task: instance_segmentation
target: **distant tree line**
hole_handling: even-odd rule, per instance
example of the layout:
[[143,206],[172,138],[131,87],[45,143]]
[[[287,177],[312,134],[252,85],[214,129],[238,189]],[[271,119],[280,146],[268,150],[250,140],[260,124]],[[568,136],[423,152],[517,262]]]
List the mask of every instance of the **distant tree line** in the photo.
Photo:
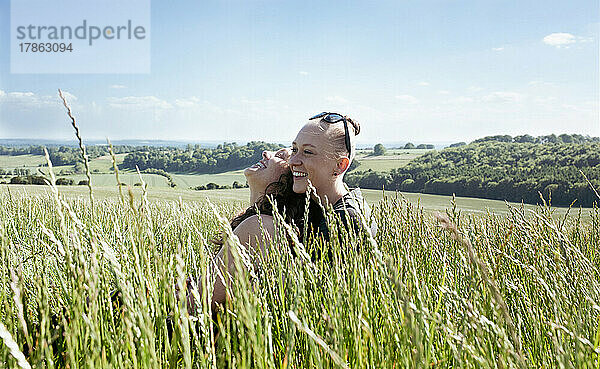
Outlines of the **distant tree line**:
[[[51,161],[54,166],[71,165],[75,165],[78,163],[83,163],[83,159],[79,147],[69,146],[59,146],[57,147],[46,147]],[[24,146],[4,146],[0,145],[0,155],[9,155],[13,156],[22,155],[44,155],[44,146],[40,145]],[[109,154],[108,145],[94,145],[92,146],[86,146],[86,152],[91,160],[92,159]],[[139,150],[147,150],[149,146],[116,145],[112,147],[115,154],[131,152]]]
[[578,144],[600,142],[600,137],[593,137],[576,134],[562,134],[558,136],[554,134],[543,136],[534,137],[530,135],[526,134],[513,137],[509,135],[501,135],[487,136],[473,141],[473,143],[486,142],[492,141],[512,143],[525,143],[548,144],[565,143],[569,144],[573,143]]
[[234,181],[231,186],[227,185],[221,185],[211,182],[205,185],[201,185],[194,187],[190,187],[191,189],[196,190],[204,190],[225,189],[230,189],[247,188],[249,187],[247,183],[245,184],[241,184],[237,181]]
[[[586,135],[574,134],[562,134],[558,136],[554,134],[543,136],[534,137],[530,135],[526,134],[513,137],[509,135],[499,135],[487,136],[473,141],[473,143],[495,141],[513,143],[535,143],[539,144],[554,143],[575,143],[579,144],[586,143],[600,142],[600,137],[591,137]],[[465,142],[459,142],[449,145],[449,147],[458,147],[466,145],[468,144]]]
[[8,175],[23,176],[30,175],[31,173],[30,169],[26,168],[14,168],[13,170],[0,168],[0,176],[10,176]]
[[223,143],[214,148],[202,148],[189,145],[187,149],[177,148],[165,148],[155,147],[130,153],[125,156],[122,167],[135,170],[136,165],[142,170],[150,168],[159,169],[169,172],[204,173],[215,173],[244,168],[261,160],[263,150],[269,150],[273,151],[280,149],[282,145],[254,141],[244,145],[238,145],[234,143]]
[[356,171],[347,174],[346,179],[349,186],[359,186],[363,188],[395,190],[433,194],[477,197],[535,204],[540,201],[538,191],[547,198],[551,195],[553,205],[567,206],[577,199],[576,206],[590,207],[598,199],[579,171],[583,172],[595,187],[600,191],[600,140],[578,135],[551,135],[534,138],[532,143],[528,137],[493,136],[477,140],[470,144],[447,148],[443,150],[429,152],[415,159],[404,167],[385,172],[365,171]]
[[[19,184],[40,185],[47,185],[45,178],[41,176],[31,175],[25,176],[16,176],[11,178],[9,184]],[[61,177],[56,179],[56,185],[73,185],[75,181],[71,178],[65,178]],[[87,185],[87,180],[82,180],[78,182],[78,185]]]
[[419,144],[415,146],[413,143],[409,142],[402,147],[404,149],[435,149],[435,146],[432,144]]

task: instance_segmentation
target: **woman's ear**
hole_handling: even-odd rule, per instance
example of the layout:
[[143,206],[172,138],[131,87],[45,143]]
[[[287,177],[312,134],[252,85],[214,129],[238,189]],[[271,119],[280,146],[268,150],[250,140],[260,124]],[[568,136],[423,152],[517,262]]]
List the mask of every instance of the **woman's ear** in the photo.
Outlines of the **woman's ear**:
[[337,170],[338,170],[340,174],[345,172],[346,170],[349,166],[350,162],[348,158],[347,157],[343,157],[339,159],[337,165]]

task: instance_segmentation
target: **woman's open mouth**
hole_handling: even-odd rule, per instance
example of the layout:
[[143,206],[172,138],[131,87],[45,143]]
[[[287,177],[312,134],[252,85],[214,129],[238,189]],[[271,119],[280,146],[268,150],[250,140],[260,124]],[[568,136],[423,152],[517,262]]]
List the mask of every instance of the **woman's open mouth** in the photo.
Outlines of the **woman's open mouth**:
[[249,168],[258,169],[264,169],[266,168],[266,164],[261,161],[260,161],[256,163]]

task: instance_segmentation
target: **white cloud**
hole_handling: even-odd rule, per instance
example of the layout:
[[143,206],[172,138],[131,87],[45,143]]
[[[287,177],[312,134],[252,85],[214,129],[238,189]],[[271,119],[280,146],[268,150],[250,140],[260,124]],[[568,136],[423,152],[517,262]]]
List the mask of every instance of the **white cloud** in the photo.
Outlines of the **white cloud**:
[[584,110],[580,106],[572,104],[562,104],[561,107],[566,110],[580,111]]
[[175,99],[174,104],[176,107],[181,108],[186,108],[195,107],[199,105],[202,101],[197,97],[193,96],[188,98]]
[[31,99],[36,97],[36,95],[34,93],[30,92],[11,92],[7,94],[8,99],[9,98],[20,99]]
[[552,96],[548,96],[550,97],[537,97],[533,99],[533,101],[535,104],[542,105],[555,104],[556,102],[556,97]]
[[[39,95],[32,92],[7,92],[0,90],[0,103],[15,107],[26,108],[34,108],[54,106],[60,106],[60,101],[58,96]],[[69,102],[77,100],[75,96],[63,90],[63,93]]]
[[309,75],[309,73],[305,71],[299,71],[299,74],[305,76]]
[[140,110],[159,109],[169,109],[173,107],[173,105],[164,100],[162,100],[154,96],[129,96],[127,97],[118,98],[116,97],[110,97],[107,99],[110,107],[124,109]]
[[[221,116],[224,114],[229,114],[229,116],[240,116],[240,113],[234,109],[229,108],[225,109],[206,100],[203,100],[195,96],[190,97],[174,99],[173,104],[175,108],[175,112],[181,113],[190,117],[199,116],[205,117],[208,116]],[[247,101],[239,101],[243,104],[247,104]]]
[[116,89],[123,89],[127,87],[124,85],[118,84],[114,84],[109,86],[111,87],[109,88]]
[[458,96],[460,97],[453,98],[446,101],[445,103],[450,104],[466,104],[474,102],[474,99],[470,97],[462,96]]
[[430,83],[426,81],[421,81],[423,82],[419,82],[418,85],[421,86],[430,86]]
[[77,96],[74,95],[66,91],[62,91],[63,95],[69,104],[70,103],[78,100]]
[[240,100],[241,104],[249,106],[267,106],[271,107],[276,105],[276,102],[272,99],[267,98],[265,99],[249,99],[243,96]]
[[439,90],[438,93],[443,95],[447,95],[450,94],[450,91],[446,90]]
[[558,87],[557,86],[557,85],[553,83],[539,80],[533,80],[527,83],[527,84],[531,89],[535,89],[539,91],[546,91],[549,89]]
[[399,100],[403,103],[407,104],[411,104],[411,105],[419,103],[419,100],[413,96],[411,95],[403,94],[405,95],[398,95],[394,97]]
[[504,47],[495,47],[497,48],[492,48],[493,51],[503,51],[504,49]]
[[348,100],[340,96],[336,95],[337,96],[330,96],[326,97],[326,101],[329,103],[336,104],[347,104],[348,102]]
[[553,33],[544,37],[542,41],[546,44],[559,48],[564,47],[569,47],[565,45],[568,45],[577,42],[577,40],[575,36],[569,33]]
[[524,99],[524,95],[516,92],[508,91],[497,91],[482,97],[482,101],[486,102],[497,103],[515,103],[520,102]]
[[232,111],[231,114],[239,114],[243,116],[250,116],[256,119],[267,119],[267,117],[272,117],[277,115],[281,111],[289,109],[289,106],[270,98],[251,98],[243,97],[240,99],[234,99],[235,102],[240,104],[237,107],[238,111]]
[[483,88],[478,86],[471,86],[466,89],[470,92],[478,92],[482,90],[483,90]]

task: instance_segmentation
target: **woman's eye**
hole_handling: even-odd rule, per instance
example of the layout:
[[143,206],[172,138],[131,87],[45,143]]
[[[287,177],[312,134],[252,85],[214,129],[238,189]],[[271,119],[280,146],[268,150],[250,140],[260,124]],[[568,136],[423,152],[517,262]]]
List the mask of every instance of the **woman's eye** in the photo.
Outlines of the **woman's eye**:
[[309,150],[304,150],[304,153],[307,154],[312,154],[314,153]]

